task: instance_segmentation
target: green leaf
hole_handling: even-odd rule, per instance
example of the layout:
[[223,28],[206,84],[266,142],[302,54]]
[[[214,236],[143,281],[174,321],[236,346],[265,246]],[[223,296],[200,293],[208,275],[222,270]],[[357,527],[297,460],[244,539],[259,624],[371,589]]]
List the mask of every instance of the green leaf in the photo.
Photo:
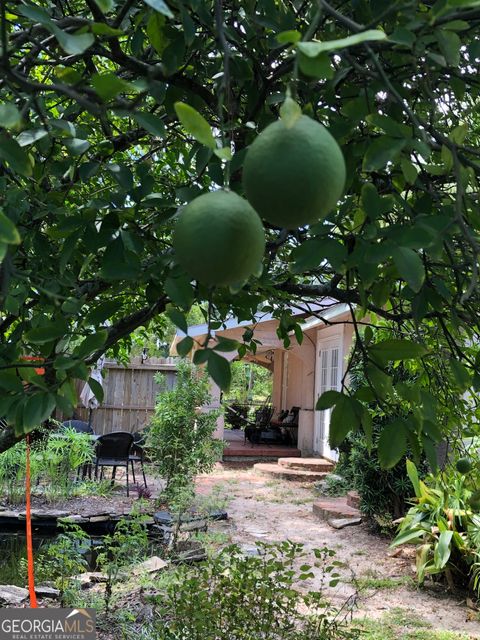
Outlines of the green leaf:
[[195,109],[189,105],[181,102],[176,102],[174,105],[175,111],[181,123],[187,132],[191,134],[197,141],[212,149],[216,149],[216,142],[210,126],[203,116]]
[[388,339],[377,343],[369,348],[369,352],[372,357],[393,361],[419,358],[427,354],[428,350],[423,345],[406,340],[398,339]]
[[75,34],[70,34],[63,31],[56,26],[52,26],[51,30],[54,34],[62,48],[70,55],[81,55],[94,43],[95,39],[91,33]]
[[58,339],[64,336],[68,331],[68,323],[62,318],[57,318],[53,323],[47,326],[32,329],[25,334],[25,339],[32,344],[44,344]]
[[419,479],[417,469],[415,465],[411,460],[407,459],[406,466],[407,474],[413,486],[416,497],[419,498],[421,497],[421,491]]
[[300,41],[302,36],[300,32],[296,30],[288,30],[279,33],[276,35],[276,39],[279,44],[295,44]]
[[83,140],[78,138],[73,138],[67,139],[64,143],[67,148],[70,152],[71,155],[76,156],[82,155],[84,153],[90,148],[90,144],[87,140]]
[[187,336],[177,343],[176,348],[178,355],[182,357],[186,357],[193,347],[194,343],[193,338],[189,336]]
[[295,261],[291,268],[292,273],[301,273],[317,267],[325,261],[329,262],[335,270],[340,269],[347,256],[347,251],[344,245],[337,240],[330,238],[310,238],[292,251],[291,257]]
[[16,141],[5,135],[0,135],[0,160],[7,162],[12,171],[28,177],[32,175],[32,162],[29,156],[19,145]]
[[458,67],[460,63],[460,50],[462,43],[457,33],[444,29],[438,29],[436,32],[437,41],[441,52],[450,66]]
[[219,355],[214,351],[210,351],[208,359],[207,368],[209,374],[214,381],[220,388],[223,391],[228,391],[231,383],[231,370],[229,361]]
[[329,438],[330,447],[334,449],[338,448],[350,431],[356,431],[361,425],[362,405],[356,400],[342,394],[338,399],[335,407],[332,412],[331,416]]
[[336,404],[343,395],[341,392],[334,390],[328,390],[323,393],[318,399],[316,403],[316,410],[325,410],[330,408]]
[[232,159],[232,152],[230,148],[228,147],[224,147],[222,148],[218,148],[214,150],[214,154],[222,160],[229,161]]
[[225,352],[229,352],[236,351],[238,348],[240,343],[236,340],[226,338],[219,336],[217,336],[218,343],[213,347],[215,351]]
[[111,72],[112,73],[94,74],[91,79],[91,83],[97,94],[101,97],[103,101],[107,101],[115,97],[119,94],[123,92],[132,90],[132,85],[118,77],[115,73]]
[[15,371],[6,369],[7,370],[0,370],[0,389],[3,389],[5,391],[23,393],[23,386]]
[[335,76],[335,71],[331,63],[330,56],[326,53],[321,53],[315,57],[311,57],[307,56],[300,51],[297,53],[299,68],[304,75],[318,79],[331,79]]
[[124,165],[123,166],[115,163],[107,165],[107,168],[111,173],[120,186],[127,191],[129,191],[133,188],[134,184],[133,179],[133,175],[130,169]]
[[165,313],[168,317],[173,323],[173,324],[186,334],[188,333],[188,326],[186,318],[184,314],[177,309],[169,305]]
[[84,358],[94,352],[100,349],[104,346],[108,336],[108,331],[105,329],[99,329],[94,333],[88,336],[75,348],[73,352],[73,356],[77,358]]
[[451,546],[450,546],[453,534],[452,530],[441,531],[437,544],[435,545],[434,556],[434,564],[437,569],[443,569],[446,565],[450,557],[451,553]]
[[99,8],[103,13],[107,13],[111,11],[114,7],[115,5],[114,0],[95,0],[95,2]]
[[425,279],[425,269],[422,261],[419,255],[412,249],[405,247],[398,247],[393,250],[393,260],[398,271],[401,277],[405,279],[411,289],[416,293],[418,293],[422,287]]
[[21,237],[16,227],[12,221],[7,217],[0,207],[0,241],[8,244],[12,244],[16,245],[21,243]]
[[418,174],[418,170],[412,162],[405,157],[401,157],[401,169],[407,183],[411,184],[415,184]]
[[134,119],[140,126],[153,135],[159,138],[163,138],[166,133],[165,125],[161,117],[151,113],[147,112],[138,112],[133,114]]
[[384,168],[388,162],[394,162],[401,151],[405,146],[407,142],[405,139],[399,139],[383,136],[378,138],[368,147],[363,160],[363,170],[369,172],[378,171]]
[[22,423],[23,431],[27,432],[41,425],[43,421],[50,417],[56,405],[55,398],[53,394],[42,392],[40,393],[35,393],[28,396],[23,408]]
[[194,292],[189,278],[185,276],[175,278],[170,276],[168,276],[165,282],[164,288],[171,301],[185,310],[188,310],[192,305],[194,297]]
[[211,353],[211,349],[199,349],[194,352],[193,358],[193,362],[195,365],[199,365],[203,364],[208,361],[209,358]]
[[164,0],[144,0],[145,4],[149,5],[151,7],[156,11],[170,18],[174,18],[174,15]]
[[9,102],[4,104],[0,104],[0,126],[9,129],[17,127],[21,122],[21,115],[17,107]]
[[398,419],[391,422],[384,427],[381,433],[378,444],[378,455],[381,466],[385,469],[389,469],[395,466],[405,454],[407,449],[407,433],[405,421]]
[[100,404],[104,399],[104,390],[102,385],[95,379],[91,377],[88,380],[88,384]]
[[96,326],[111,318],[122,306],[122,301],[116,300],[107,300],[102,302],[88,312],[85,318],[84,326],[92,325]]
[[314,41],[308,42],[300,42],[297,44],[297,48],[308,57],[317,57],[321,52],[340,50],[366,42],[382,40],[386,39],[386,34],[380,30],[367,30],[345,38],[321,42]]
[[44,137],[48,135],[48,131],[42,128],[34,129],[23,131],[15,138],[20,147],[27,146],[33,144]]

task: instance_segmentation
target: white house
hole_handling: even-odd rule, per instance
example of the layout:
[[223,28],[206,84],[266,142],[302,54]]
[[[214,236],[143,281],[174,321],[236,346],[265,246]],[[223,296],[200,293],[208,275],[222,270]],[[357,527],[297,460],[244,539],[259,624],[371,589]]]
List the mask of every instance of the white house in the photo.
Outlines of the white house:
[[[303,342],[299,345],[292,332],[290,345],[286,350],[276,333],[278,322],[271,314],[258,312],[255,323],[228,320],[223,329],[215,331],[215,335],[242,341],[242,335],[247,327],[252,328],[256,340],[260,341],[256,355],[250,354],[244,358],[271,369],[273,377],[272,403],[276,411],[300,406],[298,436],[298,446],[303,456],[321,456],[334,461],[337,457],[336,452],[330,449],[328,442],[330,411],[315,411],[316,399],[325,391],[331,389],[340,389],[352,343],[353,328],[349,306],[332,301],[330,306],[322,300],[321,318],[301,311],[292,310],[293,315],[300,316],[304,337]],[[207,333],[207,324],[189,327],[189,335],[200,343]],[[220,390],[212,381],[212,406],[218,407],[220,402]],[[218,425],[216,436],[224,439],[224,426],[222,418]],[[179,331],[172,345],[173,353],[176,344],[185,334]],[[233,360],[239,356],[235,353],[222,354]]]

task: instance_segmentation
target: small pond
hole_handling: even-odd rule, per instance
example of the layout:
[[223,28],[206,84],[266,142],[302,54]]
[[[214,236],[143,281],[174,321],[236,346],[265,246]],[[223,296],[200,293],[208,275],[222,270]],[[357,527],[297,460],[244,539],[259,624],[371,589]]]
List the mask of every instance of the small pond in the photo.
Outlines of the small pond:
[[[19,533],[6,533],[0,535],[0,585],[15,585],[24,587],[27,581],[26,558],[26,535]],[[36,572],[37,582],[42,582],[47,577],[42,575],[43,573],[42,569],[43,561],[47,559],[47,552],[49,545],[55,541],[56,536],[41,536],[35,535],[33,539],[34,556],[36,563]],[[92,538],[90,547],[85,552],[84,556],[88,565],[88,570],[95,570],[95,564],[96,558],[95,547],[101,544],[101,540],[97,538]]]

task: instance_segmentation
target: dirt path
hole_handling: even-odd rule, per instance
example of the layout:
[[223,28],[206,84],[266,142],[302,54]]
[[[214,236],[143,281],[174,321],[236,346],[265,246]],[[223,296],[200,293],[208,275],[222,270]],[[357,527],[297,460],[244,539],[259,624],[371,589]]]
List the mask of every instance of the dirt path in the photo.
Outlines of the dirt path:
[[[420,590],[416,588],[412,566],[414,562],[407,552],[404,557],[392,557],[386,541],[370,533],[365,524],[337,531],[312,515],[312,504],[315,498],[310,486],[290,481],[272,481],[257,475],[251,470],[242,470],[219,467],[213,474],[198,478],[198,493],[208,494],[214,491],[228,502],[229,521],[215,525],[215,529],[228,535],[231,541],[245,545],[254,545],[257,541],[276,542],[288,539],[303,544],[309,549],[327,546],[336,552],[338,560],[345,563],[340,584],[328,595],[340,606],[350,597],[356,601],[356,617],[380,618],[389,610],[405,610],[435,629],[467,633],[472,638],[480,638],[480,624],[478,614],[466,607],[466,601],[431,587]],[[316,585],[313,579],[306,585],[315,590]]]

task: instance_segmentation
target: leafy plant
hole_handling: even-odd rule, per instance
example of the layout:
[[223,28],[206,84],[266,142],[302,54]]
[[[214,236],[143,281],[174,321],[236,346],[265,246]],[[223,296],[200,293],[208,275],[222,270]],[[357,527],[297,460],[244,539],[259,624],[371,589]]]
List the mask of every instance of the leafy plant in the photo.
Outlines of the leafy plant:
[[[5,501],[10,504],[17,504],[24,501],[25,497],[26,448],[25,442],[19,442],[15,446],[0,454],[0,494]],[[41,462],[36,454],[32,454],[30,459],[31,477],[32,487],[37,484],[41,467]]]
[[73,577],[85,571],[88,567],[88,563],[85,556],[90,544],[90,537],[77,525],[69,523],[62,523],[63,532],[57,537],[55,541],[48,546],[47,553],[47,558],[48,566],[56,585],[60,592],[60,601],[62,606],[66,606],[74,604],[76,595],[78,592],[78,585]]
[[414,503],[403,520],[393,544],[395,546],[408,543],[417,545],[416,566],[418,583],[422,584],[427,576],[444,575],[451,589],[457,584],[466,585],[471,582],[475,589],[480,593],[480,515],[475,512],[469,504],[475,489],[476,478],[458,473],[454,468],[450,467],[444,472],[428,476],[424,482],[419,479],[416,467],[413,462],[407,460],[407,472],[413,486],[415,495]]
[[47,438],[43,449],[39,451],[42,468],[46,482],[46,495],[53,500],[60,497],[64,498],[71,495],[75,474],[80,472],[82,466],[93,461],[94,453],[94,445],[88,434],[79,433],[72,429],[66,429],[60,434],[52,434]]
[[194,477],[200,473],[209,471],[220,457],[223,450],[223,443],[213,438],[219,411],[202,411],[200,408],[210,403],[208,376],[184,361],[178,367],[175,387],[171,390],[165,391],[158,396],[157,403],[147,436],[147,446],[150,457],[155,464],[158,472],[166,481],[166,495],[171,497],[180,490],[184,494],[192,485]]
[[107,576],[104,598],[105,610],[109,611],[114,588],[124,569],[133,563],[142,559],[146,556],[148,545],[148,535],[145,523],[146,517],[134,512],[129,518],[122,518],[117,524],[113,534],[105,536],[100,552],[97,557],[97,563],[99,567]]
[[[95,485],[87,481],[83,483],[76,482],[77,474],[84,464],[92,461],[94,453],[94,446],[88,435],[68,429],[60,434],[50,434],[32,443],[30,459],[31,475],[31,483],[33,492],[42,491],[45,498],[50,501],[69,497],[75,494],[85,494],[88,487],[94,492],[105,485]],[[25,493],[26,447],[25,441],[20,443],[0,454],[0,490],[7,502],[14,504],[24,502]]]
[[[155,636],[158,640],[173,640],[177,638],[188,640],[217,640],[221,638],[232,640],[251,640],[256,637],[265,640],[335,640],[358,637],[356,632],[346,630],[348,614],[346,610],[336,610],[327,602],[324,591],[328,584],[334,586],[339,580],[338,563],[334,558],[334,552],[326,548],[314,550],[315,562],[310,564],[306,558],[307,554],[303,546],[288,541],[272,545],[258,544],[256,555],[246,555],[235,545],[224,548],[218,555],[195,567],[182,566],[162,576],[158,583],[159,595],[154,597],[158,618],[154,628]],[[318,574],[320,578],[320,590],[303,593],[296,589],[303,582]]]

